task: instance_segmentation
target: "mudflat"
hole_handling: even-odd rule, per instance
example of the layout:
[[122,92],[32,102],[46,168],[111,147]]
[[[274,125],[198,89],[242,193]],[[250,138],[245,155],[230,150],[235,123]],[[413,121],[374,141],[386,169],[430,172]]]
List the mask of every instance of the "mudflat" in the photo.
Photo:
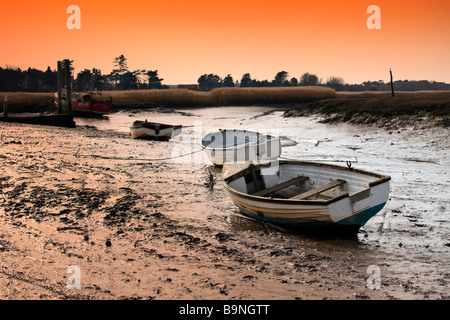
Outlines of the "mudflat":
[[[440,231],[439,223],[429,223],[415,215],[424,208],[414,202],[411,208],[407,191],[394,187],[392,197],[383,214],[357,236],[349,238],[323,234],[301,234],[289,232],[241,217],[219,182],[211,189],[205,186],[207,164],[201,163],[184,163],[168,160],[177,141],[135,141],[127,133],[82,126],[73,129],[9,123],[0,125],[0,299],[150,299],[169,300],[192,299],[284,299],[449,299],[448,251],[450,240],[445,228]],[[413,258],[407,249],[414,247],[410,237],[425,227],[440,235],[439,249],[415,250]],[[382,235],[391,232],[396,233],[395,248],[387,251]],[[371,265],[380,269],[381,287],[373,289],[370,283],[373,275]],[[413,148],[418,135],[409,138],[406,130],[401,139],[403,147]],[[439,140],[440,148],[447,148],[443,139],[430,132],[425,135],[430,142]],[[413,154],[406,164],[429,165]],[[442,199],[436,208],[448,214],[448,200]],[[269,114],[267,121],[275,117],[281,121],[300,121],[294,118],[286,120],[276,114]],[[324,146],[327,142],[321,139],[320,144],[313,141],[311,148]],[[220,178],[220,170],[213,169],[213,174]],[[440,184],[448,187],[448,176]],[[417,179],[415,187],[422,187],[423,183]],[[399,222],[399,215],[408,216]],[[79,283],[74,282],[74,276],[78,277]]]

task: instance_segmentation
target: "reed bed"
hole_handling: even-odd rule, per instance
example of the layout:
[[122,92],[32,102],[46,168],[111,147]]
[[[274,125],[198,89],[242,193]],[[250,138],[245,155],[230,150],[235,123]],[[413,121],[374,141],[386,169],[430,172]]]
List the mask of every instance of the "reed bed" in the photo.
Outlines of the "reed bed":
[[324,99],[337,98],[336,90],[317,86],[307,86],[305,87],[281,87],[259,88],[220,88],[212,90],[210,93],[212,100],[218,105],[239,105],[262,104],[273,104],[296,103],[310,102]]
[[103,97],[112,97],[113,101],[113,105],[137,105],[160,106],[166,107],[187,106],[205,106],[211,104],[209,92],[194,91],[185,89],[151,89],[149,90],[138,90],[116,91],[107,91],[103,92]]
[[[113,98],[113,109],[129,108],[158,107],[178,108],[189,107],[232,106],[262,104],[260,105],[274,104],[299,103],[315,101],[323,99],[336,98],[337,94],[333,89],[321,87],[273,87],[269,88],[218,88],[208,92],[196,91],[185,89],[161,89],[139,90],[115,91],[103,91],[103,99]],[[12,93],[0,93],[8,95],[8,104],[17,109],[28,109],[45,106],[48,109],[54,107],[54,93],[34,93],[14,92]]]
[[138,104],[144,104],[168,107],[181,107],[185,106],[190,107],[238,105],[267,104],[277,104],[307,102],[337,97],[335,90],[329,88],[319,87],[281,87],[279,88],[218,88],[208,92],[193,91],[185,89],[143,90],[115,91],[109,91],[102,93],[106,97],[112,97],[115,104],[124,105],[129,104],[133,105]]
[[6,95],[8,100],[8,109],[10,113],[45,112],[52,112],[56,110],[56,107],[54,103],[54,93],[41,93],[19,92],[0,92],[0,109],[3,113],[3,108],[2,103],[3,99],[3,95]]
[[54,93],[41,93],[19,92],[0,92],[0,99],[3,95],[7,95],[8,99],[8,104],[14,105],[15,104],[30,104],[45,105],[54,104]]

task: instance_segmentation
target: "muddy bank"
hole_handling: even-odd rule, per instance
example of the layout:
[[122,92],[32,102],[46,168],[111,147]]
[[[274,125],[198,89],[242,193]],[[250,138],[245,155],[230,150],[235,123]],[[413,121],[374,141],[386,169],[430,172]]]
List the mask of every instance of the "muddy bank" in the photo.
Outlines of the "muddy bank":
[[290,110],[285,113],[285,117],[310,116],[318,115],[322,117],[321,123],[342,123],[372,125],[382,128],[395,129],[408,126],[415,126],[418,128],[423,129],[435,126],[450,127],[450,92],[436,91],[438,92],[405,92],[397,93],[394,98],[388,93],[339,93],[337,99],[327,99],[309,103],[301,104]]
[[[376,224],[352,238],[312,234],[295,234],[240,217],[220,184],[211,189],[205,187],[205,164],[170,161],[171,151],[180,142],[134,141],[129,134],[85,126],[69,129],[5,123],[0,128],[0,274],[0,299],[9,299],[287,299],[448,299],[448,270],[442,267],[446,262],[432,252],[417,252],[416,258],[423,263],[423,274],[419,268],[410,273],[412,261],[406,259],[403,251],[386,252],[376,237],[390,231]],[[381,288],[376,290],[368,288],[368,266],[379,266],[382,275]],[[381,225],[394,222],[387,216],[406,214],[410,209],[401,207],[398,200],[383,215]],[[68,289],[69,266],[77,266],[80,271],[80,289]],[[285,121],[278,115],[271,114],[245,121],[262,122]],[[416,223],[429,224],[416,215]],[[402,250],[411,245],[403,240]],[[428,273],[430,263],[435,272]]]

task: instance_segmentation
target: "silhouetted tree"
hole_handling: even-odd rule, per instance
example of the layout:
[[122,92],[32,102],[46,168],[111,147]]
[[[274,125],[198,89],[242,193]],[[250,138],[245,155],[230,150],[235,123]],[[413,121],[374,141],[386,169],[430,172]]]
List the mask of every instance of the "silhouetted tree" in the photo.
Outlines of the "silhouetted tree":
[[251,77],[249,73],[247,73],[243,75],[240,82],[240,87],[250,87],[252,85],[252,81]]
[[221,78],[217,75],[212,74],[206,75],[208,74],[203,74],[198,80],[198,82],[200,90],[207,91],[217,88],[222,86],[222,82]]
[[113,62],[116,69],[113,69],[111,73],[112,78],[116,84],[118,80],[120,84],[120,86],[123,90],[125,87],[125,81],[124,77],[127,72],[128,72],[127,60],[124,56],[123,54],[115,58]]
[[289,74],[285,71],[281,71],[280,73],[279,71],[272,82],[272,85],[275,86],[289,86],[289,82],[287,79]]
[[88,69],[85,69],[78,73],[76,78],[75,85],[76,89],[82,91],[88,91],[93,90],[93,76],[92,72]]
[[57,72],[50,69],[50,67],[49,65],[46,71],[45,71],[43,75],[42,80],[45,90],[54,91],[58,90],[57,89]]
[[314,86],[319,84],[319,80],[317,76],[313,74],[307,73],[305,73],[301,76],[300,81],[300,85],[305,86]]
[[298,82],[297,78],[293,77],[292,79],[291,77],[290,84],[292,86],[298,86]]
[[42,80],[43,72],[34,68],[29,67],[27,71],[24,72],[24,76],[23,87],[26,91],[35,92],[41,91],[43,87],[43,82]]
[[135,89],[139,89],[139,81],[138,76],[139,70],[131,72],[129,71],[125,72],[122,77],[122,81],[121,85],[122,89],[126,90]]
[[93,89],[98,90],[96,91],[100,92],[103,90],[104,82],[105,80],[103,75],[102,74],[101,70],[94,68],[92,70],[92,77]]
[[332,88],[336,90],[343,90],[345,84],[343,78],[339,77],[331,76],[327,81],[326,86]]
[[224,78],[223,83],[223,87],[234,87],[235,85],[234,81],[231,75],[229,74]]
[[161,82],[165,79],[160,79],[158,76],[158,70],[154,70],[156,71],[148,71],[147,70],[146,75],[148,79],[148,88],[153,89],[160,89],[162,88],[162,84]]

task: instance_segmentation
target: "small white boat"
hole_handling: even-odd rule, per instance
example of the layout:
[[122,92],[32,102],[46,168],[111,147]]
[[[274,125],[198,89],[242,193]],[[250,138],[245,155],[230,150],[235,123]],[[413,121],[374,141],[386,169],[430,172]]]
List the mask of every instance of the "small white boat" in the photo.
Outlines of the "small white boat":
[[130,128],[131,136],[135,139],[165,140],[167,141],[171,139],[173,136],[181,131],[182,127],[181,125],[176,125],[164,124],[153,122],[149,122],[145,121],[135,121]]
[[277,159],[281,153],[281,148],[280,139],[274,136],[246,130],[226,129],[207,134],[202,140],[202,146],[204,151],[212,163],[216,166],[223,166],[224,163],[230,163],[239,164]]
[[231,199],[239,208],[244,215],[266,222],[288,228],[309,227],[324,227],[331,226],[354,231],[365,225],[367,221],[384,207],[388,199],[390,180],[389,176],[351,168],[327,164],[297,161],[286,161],[280,160],[274,165],[270,163],[249,166],[223,178],[225,188]]

